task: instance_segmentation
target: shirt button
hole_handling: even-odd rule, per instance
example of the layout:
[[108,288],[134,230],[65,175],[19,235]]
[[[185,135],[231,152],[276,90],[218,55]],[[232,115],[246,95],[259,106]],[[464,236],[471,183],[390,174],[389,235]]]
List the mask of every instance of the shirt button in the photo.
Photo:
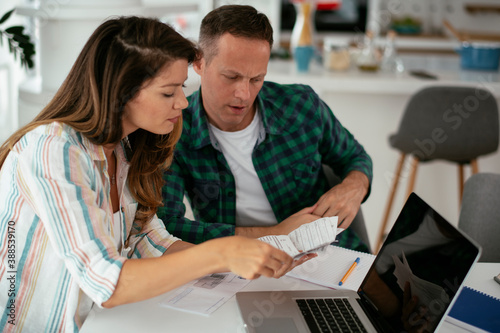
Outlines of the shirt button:
[[227,195],[229,196],[227,197],[233,197],[234,195],[234,191],[229,191]]
[[124,212],[124,207],[121,207],[121,211]]

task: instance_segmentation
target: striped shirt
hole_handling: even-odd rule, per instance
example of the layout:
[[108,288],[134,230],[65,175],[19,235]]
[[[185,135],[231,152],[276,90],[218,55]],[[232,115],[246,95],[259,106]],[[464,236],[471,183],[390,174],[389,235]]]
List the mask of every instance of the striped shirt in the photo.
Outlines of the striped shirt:
[[[129,166],[122,145],[117,145],[115,152],[117,159],[117,181],[122,225],[118,229],[113,222],[113,211],[110,196],[110,184],[106,159],[103,148],[92,143],[69,126],[55,122],[48,125],[40,126],[25,135],[14,147],[0,170],[0,314],[0,331],[7,332],[78,331],[94,303],[99,306],[113,295],[123,263],[128,258],[135,258],[159,256],[177,239],[168,233],[160,220],[155,217],[140,231],[134,220],[137,204],[129,191],[126,180]],[[117,247],[116,239],[128,240],[126,249]]]
[[[266,81],[256,99],[263,126],[252,154],[252,160],[269,202],[278,221],[283,220],[305,207],[313,205],[329,188],[327,179],[322,170],[322,163],[331,166],[335,173],[343,179],[350,171],[360,171],[367,175],[371,184],[372,174],[372,162],[370,157],[349,131],[342,126],[330,109],[310,87],[302,85],[282,85]],[[173,164],[166,174],[167,185],[163,189],[164,207],[159,207],[158,214],[169,232],[187,241],[199,243],[209,239],[234,234],[236,221],[235,179],[215,138],[209,129],[207,116],[203,107],[201,89],[189,97],[189,106],[183,113],[183,132],[175,151]],[[340,236],[338,245],[368,252],[367,248],[351,230],[347,229]],[[183,198],[185,193],[193,209],[195,221],[184,217],[185,209]]]

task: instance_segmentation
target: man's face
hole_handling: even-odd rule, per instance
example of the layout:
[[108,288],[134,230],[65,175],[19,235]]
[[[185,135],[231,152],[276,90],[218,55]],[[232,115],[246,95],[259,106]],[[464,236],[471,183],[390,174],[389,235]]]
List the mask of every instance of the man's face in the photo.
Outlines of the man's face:
[[255,113],[254,101],[263,84],[270,56],[270,46],[267,41],[233,36],[227,33],[218,39],[217,52],[208,64],[203,58],[192,66],[201,77],[203,104],[211,124],[224,131],[238,131],[247,127],[251,122]]

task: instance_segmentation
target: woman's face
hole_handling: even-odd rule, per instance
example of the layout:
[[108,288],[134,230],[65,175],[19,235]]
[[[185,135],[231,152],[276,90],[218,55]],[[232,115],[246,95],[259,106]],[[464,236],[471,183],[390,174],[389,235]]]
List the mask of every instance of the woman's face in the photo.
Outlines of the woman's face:
[[175,125],[182,115],[182,110],[188,106],[188,102],[182,89],[188,73],[188,60],[180,59],[165,65],[153,79],[145,81],[142,87],[132,99],[126,103],[122,120],[124,137],[140,128],[155,134],[167,134],[171,132]]

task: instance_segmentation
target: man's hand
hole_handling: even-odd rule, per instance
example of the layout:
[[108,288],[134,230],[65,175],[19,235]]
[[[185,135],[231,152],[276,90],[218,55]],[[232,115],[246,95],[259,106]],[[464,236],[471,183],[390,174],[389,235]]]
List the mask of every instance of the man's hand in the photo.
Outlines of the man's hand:
[[271,234],[278,235],[286,235],[304,224],[312,222],[320,218],[321,216],[314,215],[313,212],[316,208],[316,205],[311,207],[307,207],[296,213],[290,216],[275,226],[270,228],[273,229]]
[[270,227],[236,227],[235,232],[236,235],[249,237],[252,238],[257,238],[270,235],[286,235],[297,228],[304,224],[312,222],[322,217],[315,215],[311,213],[316,209],[316,205],[311,207],[307,207],[292,215],[286,219],[274,226]]
[[316,204],[316,207],[312,214],[322,217],[338,216],[339,227],[346,228],[351,224],[359,209],[362,201],[368,192],[369,182],[368,177],[363,173],[359,171],[351,171],[342,182],[331,189],[320,197]]

